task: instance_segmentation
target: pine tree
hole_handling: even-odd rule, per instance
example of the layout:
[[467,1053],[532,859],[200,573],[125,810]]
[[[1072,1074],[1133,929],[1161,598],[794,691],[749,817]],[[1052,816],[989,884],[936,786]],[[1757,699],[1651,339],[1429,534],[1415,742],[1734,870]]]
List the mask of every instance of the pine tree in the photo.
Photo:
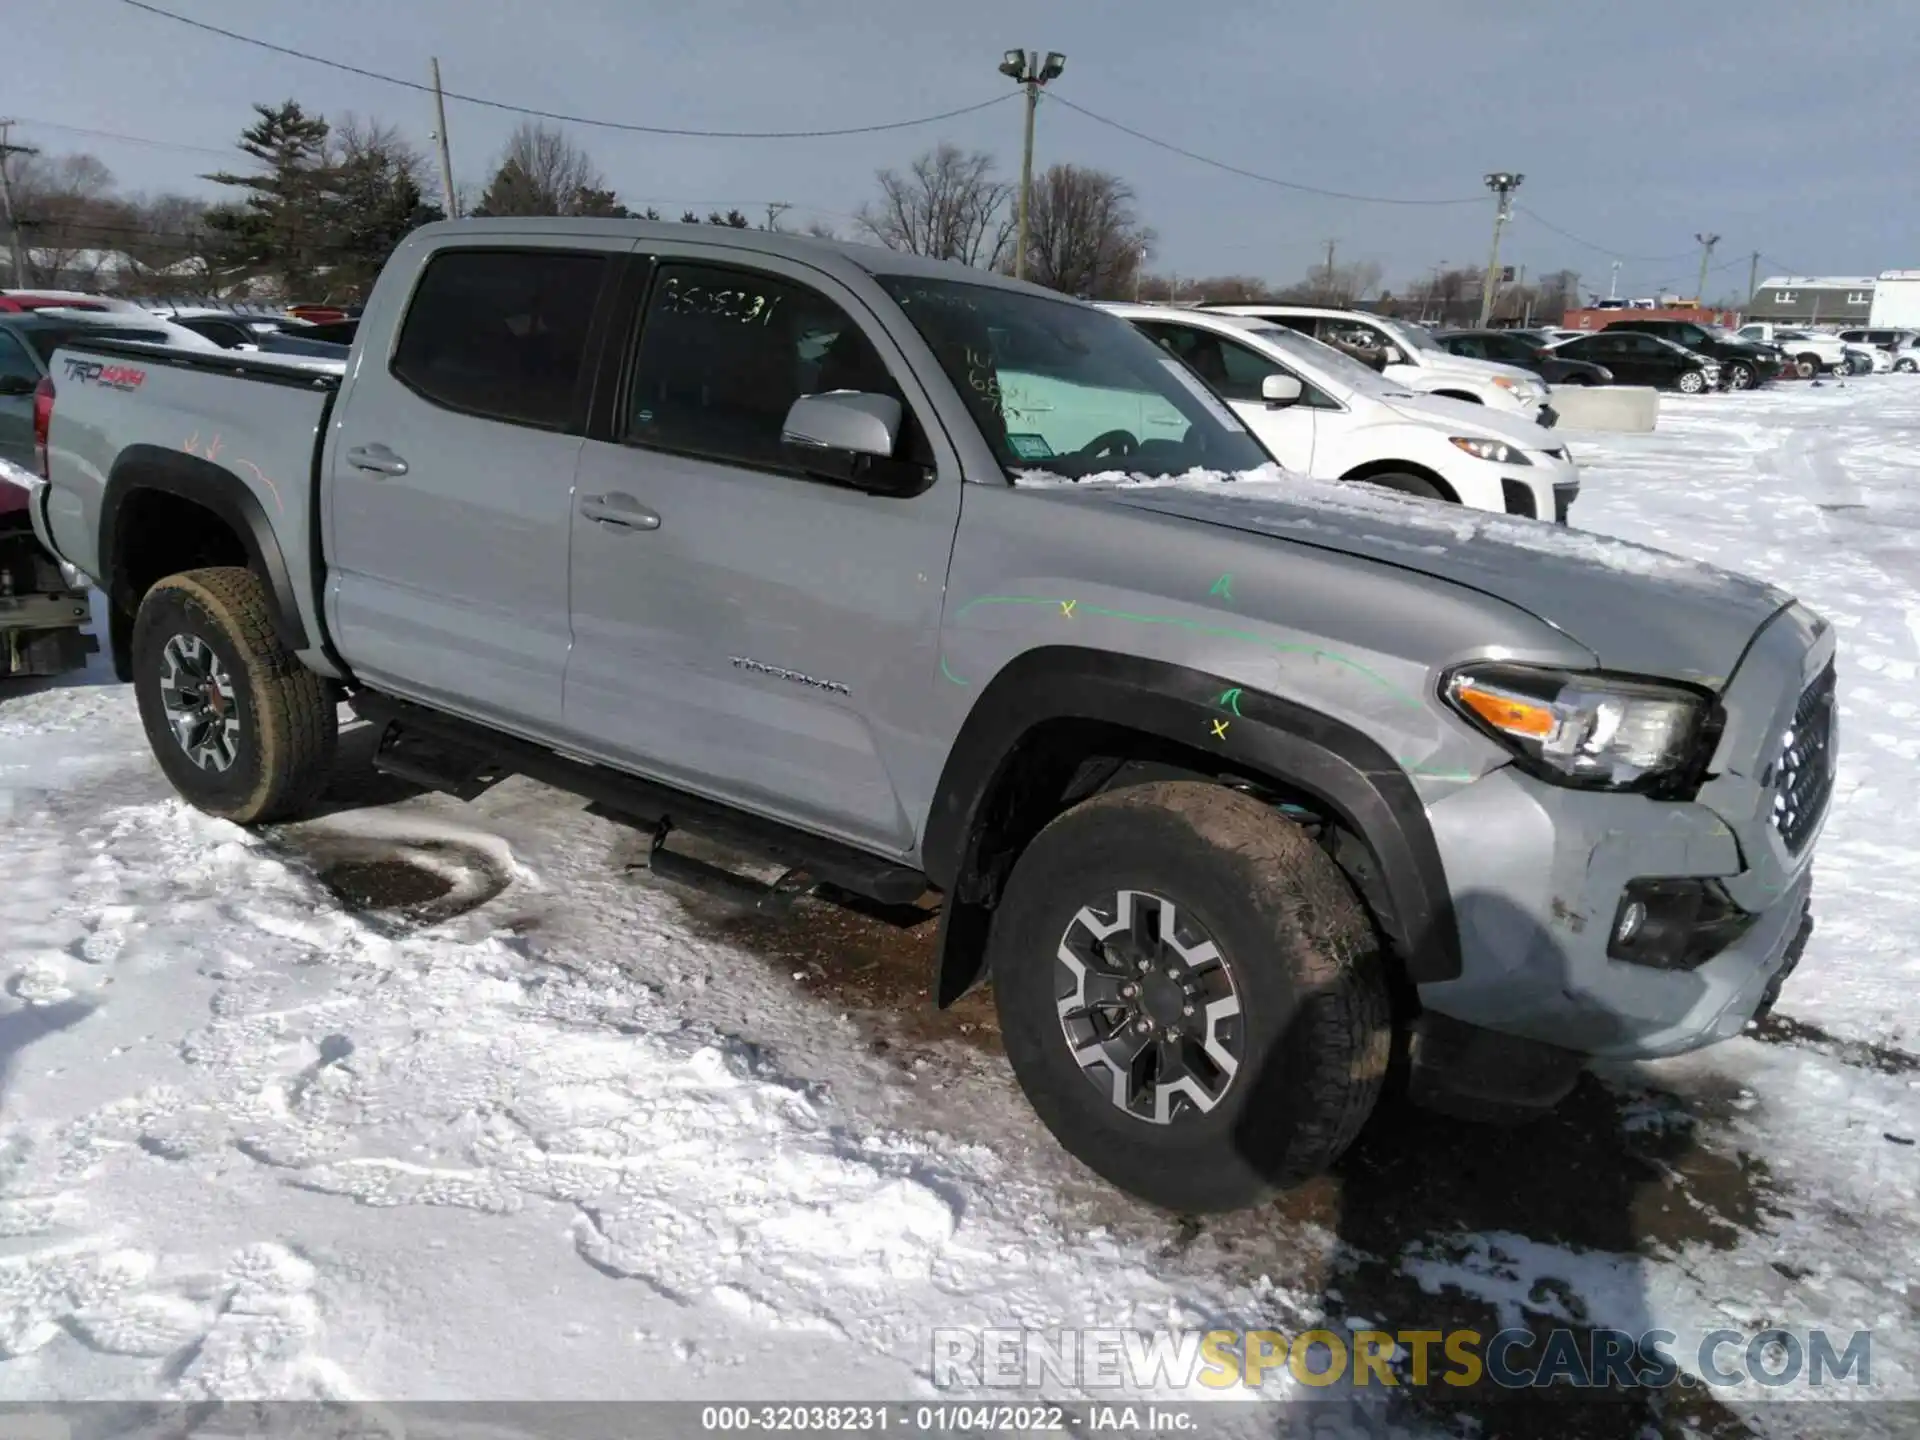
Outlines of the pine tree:
[[264,168],[260,174],[213,173],[202,178],[244,191],[240,205],[209,210],[207,220],[212,236],[215,263],[269,278],[289,301],[310,296],[327,266],[340,177],[330,161],[328,145],[330,129],[325,118],[307,115],[297,101],[290,100],[277,107],[254,105],[258,120],[242,132],[237,146]]

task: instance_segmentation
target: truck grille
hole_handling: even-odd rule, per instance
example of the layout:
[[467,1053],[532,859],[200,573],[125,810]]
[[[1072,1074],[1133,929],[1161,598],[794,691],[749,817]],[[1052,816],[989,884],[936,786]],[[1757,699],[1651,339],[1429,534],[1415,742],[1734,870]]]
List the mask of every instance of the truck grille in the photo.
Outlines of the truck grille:
[[1804,691],[1796,707],[1791,726],[1783,737],[1777,762],[1773,823],[1790,850],[1801,851],[1825,811],[1832,789],[1837,757],[1833,741],[1836,678],[1831,666]]

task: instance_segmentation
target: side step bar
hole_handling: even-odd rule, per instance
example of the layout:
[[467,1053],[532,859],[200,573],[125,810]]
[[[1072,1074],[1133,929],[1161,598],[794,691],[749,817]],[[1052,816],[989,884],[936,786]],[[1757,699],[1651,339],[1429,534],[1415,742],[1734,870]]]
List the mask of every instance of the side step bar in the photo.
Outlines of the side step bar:
[[704,891],[732,903],[764,914],[783,915],[791,909],[794,900],[816,888],[816,881],[804,869],[792,868],[770,883],[752,879],[709,862],[667,848],[666,843],[672,828],[671,821],[662,820],[652,839],[646,869],[659,878]]
[[624,821],[654,832],[654,867],[665,878],[691,878],[696,872],[713,872],[731,882],[735,894],[756,893],[755,904],[766,898],[762,884],[663,848],[666,834],[678,828],[763,855],[790,870],[773,888],[787,887],[791,899],[793,871],[884,905],[911,905],[931,887],[923,872],[848,845],[734,809],[730,806],[583,760],[571,759],[539,744],[504,735],[468,721],[373,691],[360,690],[349,698],[356,715],[382,729],[375,766],[398,777],[469,800],[512,773],[579,794]]

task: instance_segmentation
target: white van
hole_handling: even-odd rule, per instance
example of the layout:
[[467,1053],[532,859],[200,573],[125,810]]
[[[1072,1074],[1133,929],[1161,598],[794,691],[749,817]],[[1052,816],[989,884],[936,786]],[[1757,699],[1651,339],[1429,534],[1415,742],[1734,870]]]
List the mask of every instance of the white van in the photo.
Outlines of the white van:
[[1205,380],[1285,468],[1319,478],[1353,480],[1484,510],[1564,521],[1579,488],[1579,473],[1565,446],[1540,425],[1497,409],[1412,391],[1341,352],[1262,318],[1149,305],[1107,304],[1102,307],[1128,320]]

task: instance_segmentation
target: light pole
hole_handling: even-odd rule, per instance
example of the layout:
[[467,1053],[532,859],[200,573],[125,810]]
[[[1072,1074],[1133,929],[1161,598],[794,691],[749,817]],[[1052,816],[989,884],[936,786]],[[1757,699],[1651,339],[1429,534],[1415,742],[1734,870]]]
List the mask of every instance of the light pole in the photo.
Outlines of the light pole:
[[1021,177],[1017,208],[1017,247],[1015,259],[1015,277],[1023,279],[1026,271],[1029,237],[1029,217],[1035,120],[1040,89],[1063,72],[1066,58],[1061,52],[1047,52],[1043,61],[1038,52],[1007,50],[998,69],[1026,90],[1024,143]]
[[1612,300],[1617,298],[1618,282],[1622,262],[1617,259],[1611,262],[1611,269],[1608,299]]
[[1484,184],[1498,196],[1490,256],[1482,293],[1479,327],[1485,328],[1490,321],[1499,271],[1499,247],[1503,226],[1511,215],[1511,192],[1522,183],[1524,175],[1513,172],[1492,172],[1484,175]]
[[1696,303],[1704,308],[1704,297],[1710,259],[1714,248],[1721,238],[1718,234],[1702,233],[1697,232],[1695,238],[1703,247],[1698,283],[1696,291]]

